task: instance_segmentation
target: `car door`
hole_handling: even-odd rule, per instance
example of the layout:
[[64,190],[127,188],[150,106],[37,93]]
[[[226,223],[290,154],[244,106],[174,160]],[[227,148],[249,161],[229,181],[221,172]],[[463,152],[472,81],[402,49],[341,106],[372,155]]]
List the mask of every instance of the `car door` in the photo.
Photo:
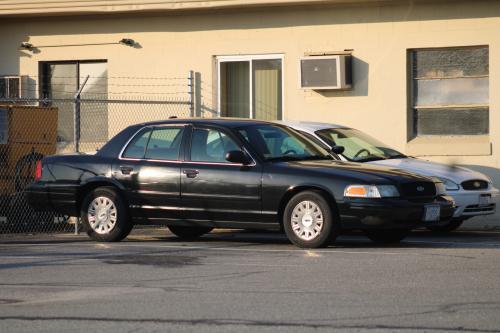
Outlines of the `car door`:
[[126,188],[126,194],[132,215],[137,219],[146,219],[164,221],[181,218],[180,179],[182,160],[180,152],[185,132],[186,124],[172,124],[168,125],[146,127],[139,131],[125,147],[119,157],[112,165],[113,176]]
[[219,226],[227,226],[230,222],[236,226],[241,222],[254,223],[261,222],[262,204],[261,200],[262,190],[262,165],[255,161],[248,165],[228,162],[225,158],[226,153],[231,150],[237,150],[242,149],[242,145],[226,130],[216,127],[195,125],[193,128],[189,148],[185,161],[182,166],[181,177],[181,194],[183,211],[187,219],[205,221],[204,225]]

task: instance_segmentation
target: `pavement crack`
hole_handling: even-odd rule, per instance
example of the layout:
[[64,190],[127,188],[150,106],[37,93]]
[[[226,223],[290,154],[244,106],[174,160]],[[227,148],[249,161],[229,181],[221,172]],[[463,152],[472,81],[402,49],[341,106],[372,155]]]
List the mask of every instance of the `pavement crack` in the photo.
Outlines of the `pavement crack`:
[[461,332],[493,333],[497,333],[498,330],[467,328],[462,326],[454,327],[409,326],[373,325],[345,325],[332,323],[318,324],[312,324],[308,322],[281,322],[257,320],[257,321],[237,319],[197,319],[193,320],[171,319],[164,319],[154,318],[148,319],[142,318],[138,319],[128,318],[104,318],[66,317],[41,317],[19,316],[2,316],[0,321],[7,320],[34,321],[92,321],[130,323],[153,323],[168,324],[191,325],[200,325],[217,326],[221,327],[226,326],[261,327],[293,327],[322,329],[359,329],[376,330],[385,329],[401,331],[408,330],[436,331]]

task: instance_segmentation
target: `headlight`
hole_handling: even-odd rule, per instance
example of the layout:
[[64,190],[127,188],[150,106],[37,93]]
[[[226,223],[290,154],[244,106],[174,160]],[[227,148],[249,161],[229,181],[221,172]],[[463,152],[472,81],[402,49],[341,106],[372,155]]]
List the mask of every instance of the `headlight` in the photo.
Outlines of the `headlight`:
[[370,198],[393,197],[399,197],[400,195],[396,187],[392,185],[381,185],[377,186],[373,185],[350,185],[345,188],[344,194],[345,197],[363,197]]
[[435,177],[433,175],[433,178],[435,178],[441,181],[443,184],[446,190],[459,190],[459,186],[455,183],[452,181],[445,178]]
[[435,183],[436,189],[436,195],[446,195],[447,193],[444,185],[442,184],[444,183]]

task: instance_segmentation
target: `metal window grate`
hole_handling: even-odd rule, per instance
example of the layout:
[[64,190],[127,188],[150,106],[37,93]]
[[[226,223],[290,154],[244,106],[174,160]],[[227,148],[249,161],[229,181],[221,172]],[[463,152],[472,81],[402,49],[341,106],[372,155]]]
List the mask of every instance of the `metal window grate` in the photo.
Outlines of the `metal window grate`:
[[464,136],[489,135],[489,108],[484,107],[482,108],[449,108],[427,109],[414,109],[414,130],[417,136]]
[[482,76],[489,75],[489,48],[482,48],[480,49],[452,49],[430,50],[413,51],[413,78],[447,78],[469,76]]

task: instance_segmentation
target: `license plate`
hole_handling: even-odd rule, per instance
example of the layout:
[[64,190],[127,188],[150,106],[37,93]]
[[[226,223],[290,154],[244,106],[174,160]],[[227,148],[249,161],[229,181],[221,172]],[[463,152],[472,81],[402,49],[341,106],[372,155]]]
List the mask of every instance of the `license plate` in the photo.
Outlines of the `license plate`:
[[487,195],[480,195],[479,200],[479,205],[480,207],[489,206],[491,201],[491,195],[489,194],[485,194]]
[[426,208],[425,206],[424,221],[439,221],[440,217],[440,206],[427,206]]

